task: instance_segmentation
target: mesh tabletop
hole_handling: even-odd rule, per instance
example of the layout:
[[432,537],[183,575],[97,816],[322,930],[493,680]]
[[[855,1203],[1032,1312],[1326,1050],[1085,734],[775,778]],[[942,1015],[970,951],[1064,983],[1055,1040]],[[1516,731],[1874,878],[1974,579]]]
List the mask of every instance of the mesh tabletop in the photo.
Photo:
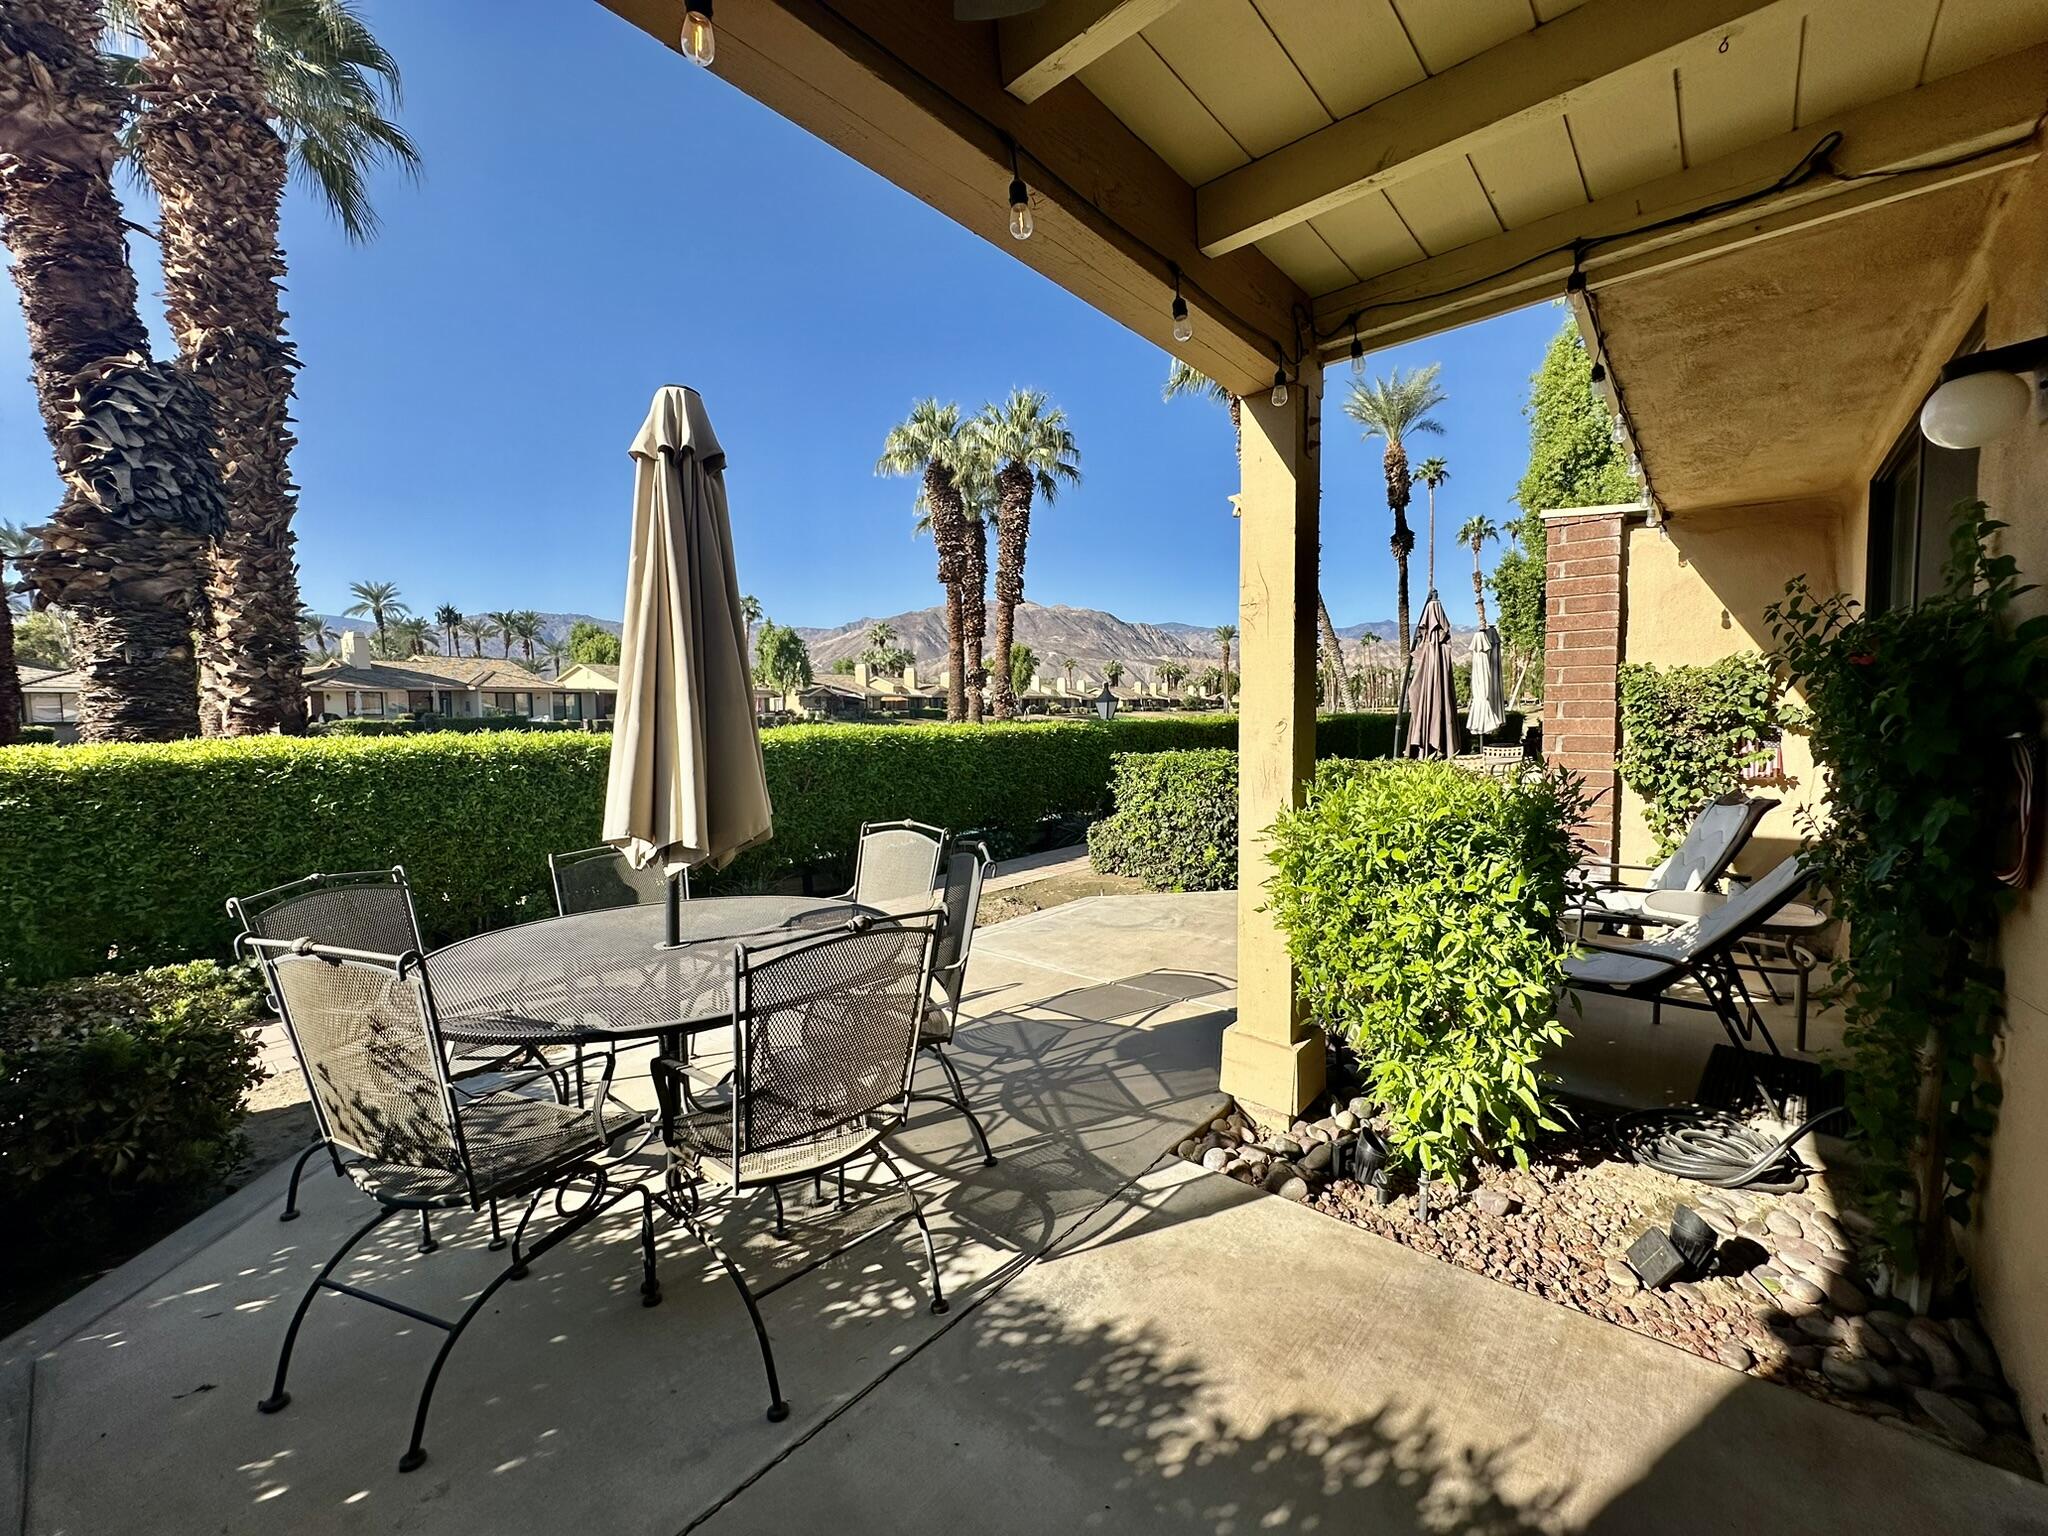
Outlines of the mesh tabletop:
[[667,910],[659,904],[612,908],[541,920],[476,936],[436,950],[426,960],[443,1035],[456,1043],[598,1042],[707,1028],[729,1022],[733,1011],[733,948],[736,943],[760,944],[836,927],[861,910],[844,902],[802,897],[743,896],[692,900],[680,905],[680,948],[663,948]]

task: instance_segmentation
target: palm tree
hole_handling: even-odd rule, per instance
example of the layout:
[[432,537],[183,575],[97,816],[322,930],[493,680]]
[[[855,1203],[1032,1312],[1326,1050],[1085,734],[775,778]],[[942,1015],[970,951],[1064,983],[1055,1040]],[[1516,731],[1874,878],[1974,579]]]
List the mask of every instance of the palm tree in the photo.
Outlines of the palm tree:
[[1450,477],[1446,462],[1441,456],[1432,456],[1424,460],[1415,470],[1412,478],[1426,487],[1428,508],[1427,557],[1427,591],[1435,591],[1434,561],[1436,538],[1436,513],[1435,496],[1437,489]]
[[[1077,445],[1062,411],[1051,407],[1044,392],[1015,388],[1001,406],[986,405],[975,423],[975,433],[993,466],[999,542],[994,586],[996,605],[993,649],[998,656],[1007,656],[1014,639],[1015,610],[1025,594],[1023,576],[1033,495],[1050,506],[1063,486],[1079,485],[1081,477]],[[997,719],[1012,719],[1017,709],[1009,678],[1000,670],[993,679],[992,708]]]
[[1175,661],[1168,661],[1157,668],[1156,677],[1167,694],[1177,692],[1188,675],[1188,669],[1182,664]]
[[381,159],[415,169],[418,155],[385,113],[398,102],[398,68],[346,0],[111,0],[108,21],[147,51],[117,66],[133,115],[128,145],[158,196],[166,315],[185,366],[212,402],[228,525],[212,556],[211,620],[201,644],[202,716],[210,732],[244,734],[302,727],[301,647],[297,636],[289,409],[298,357],[286,336],[279,292],[286,265],[277,239],[281,198],[293,170],[330,206],[351,238],[364,239],[375,225],[367,202],[366,172]]
[[35,537],[24,528],[11,522],[0,521],[0,747],[16,741],[24,714],[24,704],[14,647],[12,595],[7,578],[7,560],[19,560],[32,552],[36,543]]
[[967,720],[980,724],[988,711],[988,667],[982,659],[988,629],[987,598],[989,572],[988,555],[988,529],[996,519],[995,466],[981,437],[966,431],[960,443],[955,477],[960,489],[964,520],[960,585],[964,648],[970,663],[966,686]]
[[459,655],[458,637],[466,619],[459,607],[451,604],[441,604],[436,609],[433,622],[442,632],[446,642],[447,652],[450,656]]
[[[1381,637],[1369,629],[1360,636],[1362,659],[1360,678],[1370,689],[1370,708],[1377,709],[1381,706],[1381,690],[1380,686],[1381,670],[1374,654],[1375,649],[1381,642]],[[1354,685],[1354,692],[1358,691]]]
[[1225,624],[1215,627],[1212,633],[1219,645],[1221,660],[1219,690],[1226,705],[1229,698],[1229,681],[1231,676],[1232,646],[1238,635],[1237,626]]
[[[1166,383],[1162,391],[1162,401],[1170,402],[1177,398],[1189,397],[1218,401],[1226,405],[1232,423],[1237,455],[1242,468],[1242,420],[1240,399],[1219,383],[1192,366],[1178,359],[1171,359]],[[1318,583],[1317,597],[1319,626],[1323,645],[1334,654],[1342,654],[1337,635]],[[1350,701],[1356,708],[1357,700],[1355,694]]]
[[1470,548],[1473,558],[1473,582],[1477,623],[1483,628],[1487,623],[1484,599],[1484,579],[1481,558],[1484,545],[1499,538],[1499,528],[1483,515],[1476,515],[1462,524],[1457,533],[1457,540]]
[[299,610],[297,618],[298,632],[303,642],[311,641],[317,652],[323,656],[327,654],[329,642],[338,638],[334,631],[328,627],[323,617],[302,606]]
[[392,621],[387,631],[379,634],[377,643],[380,650],[391,659],[406,659],[424,654],[435,646],[432,623],[423,616],[409,615]]
[[928,398],[915,402],[908,417],[889,431],[875,470],[878,475],[920,475],[921,487],[917,502],[920,529],[929,527],[938,555],[937,577],[945,593],[948,639],[948,720],[966,719],[967,652],[963,624],[961,580],[966,541],[964,504],[955,476],[961,433],[959,405]]
[[563,663],[569,658],[570,649],[567,637],[560,635],[549,635],[540,640],[540,647],[543,658],[551,667],[550,676],[556,679],[560,678],[564,669]]
[[1113,659],[1107,662],[1103,670],[1105,682],[1113,689],[1120,684],[1125,672],[1125,668],[1121,662]]
[[410,608],[401,600],[398,587],[391,582],[357,582],[351,584],[350,591],[357,601],[344,611],[348,616],[370,617],[380,641],[384,640],[389,623],[410,613]]
[[1067,689],[1071,692],[1073,681],[1073,677],[1078,665],[1077,659],[1070,656],[1064,656],[1059,663],[1062,677]]
[[1404,376],[1397,368],[1385,380],[1354,380],[1343,409],[1363,427],[1366,441],[1379,437],[1384,443],[1383,464],[1387,501],[1394,525],[1389,543],[1397,565],[1397,627],[1400,669],[1405,672],[1411,640],[1411,615],[1408,564],[1415,540],[1406,518],[1412,488],[1404,439],[1412,433],[1442,434],[1442,426],[1428,413],[1448,398],[1437,382],[1440,365],[1433,364]]
[[520,644],[524,660],[530,665],[534,662],[536,642],[542,637],[542,617],[533,610],[518,610],[509,616],[511,620],[507,651],[509,656],[509,639],[516,637]]
[[[111,180],[120,153],[124,100],[97,46],[104,18],[98,0],[12,0],[0,29],[0,99],[11,104],[0,116],[0,228],[26,319],[32,377],[65,495],[36,549],[18,564],[42,604],[72,610],[84,676],[78,734],[86,741],[171,739],[196,733],[199,722],[193,626],[205,603],[205,551],[222,526],[224,507],[207,401],[182,370],[153,361],[125,243],[126,223]],[[120,442],[89,425],[96,418],[124,423]]]
[[510,659],[513,645],[518,638],[519,624],[522,616],[519,610],[491,611],[484,616],[491,624],[490,634],[502,641],[504,659]]
[[471,640],[473,658],[482,659],[484,643],[498,634],[499,630],[487,615],[466,617],[460,627],[463,635]]

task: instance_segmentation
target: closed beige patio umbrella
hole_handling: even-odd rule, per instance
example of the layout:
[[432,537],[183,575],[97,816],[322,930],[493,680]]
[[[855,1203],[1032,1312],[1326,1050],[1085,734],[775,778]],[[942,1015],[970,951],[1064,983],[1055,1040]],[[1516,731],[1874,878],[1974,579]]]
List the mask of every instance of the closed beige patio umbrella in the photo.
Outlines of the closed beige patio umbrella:
[[723,473],[726,461],[697,391],[670,385],[659,390],[631,450],[635,465],[634,508],[617,700],[601,836],[641,869],[660,861],[672,876],[696,866],[718,867],[772,835],[772,812],[757,729]]

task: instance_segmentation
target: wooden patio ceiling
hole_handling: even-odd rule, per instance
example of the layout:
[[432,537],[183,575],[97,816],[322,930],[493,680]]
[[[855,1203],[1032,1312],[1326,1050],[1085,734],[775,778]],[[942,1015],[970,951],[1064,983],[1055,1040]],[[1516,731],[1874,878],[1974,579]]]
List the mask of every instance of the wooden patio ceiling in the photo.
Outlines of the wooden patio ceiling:
[[[951,0],[717,0],[717,74],[1242,393],[1267,384],[1277,363],[1390,344],[1562,293],[1579,278],[1596,289],[2005,169],[2035,152],[2029,141],[2048,101],[2048,0],[1212,0],[1055,0],[1002,23],[954,21]],[[603,0],[672,49],[681,34],[681,0]],[[1013,159],[1032,192],[1038,233],[1012,245],[1005,206]],[[1168,314],[1176,271],[1196,316],[1195,340],[1175,346]]]

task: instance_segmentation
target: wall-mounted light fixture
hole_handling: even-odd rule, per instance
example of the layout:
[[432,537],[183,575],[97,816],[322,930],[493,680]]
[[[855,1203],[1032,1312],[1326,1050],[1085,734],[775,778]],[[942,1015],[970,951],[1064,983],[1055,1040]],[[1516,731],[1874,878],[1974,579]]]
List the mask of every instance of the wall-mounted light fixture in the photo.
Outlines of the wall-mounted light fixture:
[[1953,360],[1942,371],[1938,385],[1923,405],[1919,419],[1921,430],[1928,440],[1947,449],[1980,449],[2022,423],[2038,392],[2048,388],[2048,335],[2019,343],[1975,352]]

